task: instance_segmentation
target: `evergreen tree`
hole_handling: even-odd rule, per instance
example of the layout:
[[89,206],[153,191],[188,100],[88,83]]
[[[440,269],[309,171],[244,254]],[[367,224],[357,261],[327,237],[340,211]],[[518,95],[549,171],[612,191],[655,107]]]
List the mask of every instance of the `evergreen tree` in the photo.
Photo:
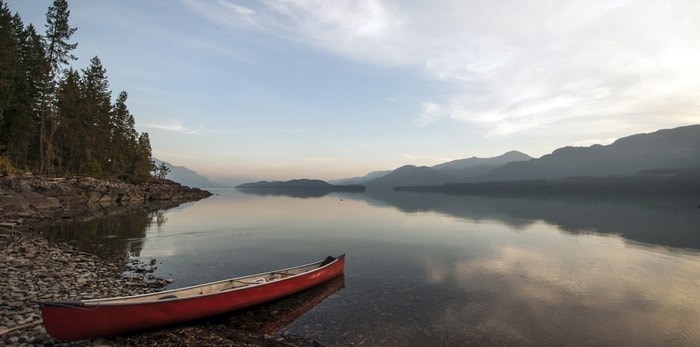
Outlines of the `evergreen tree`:
[[109,84],[106,75],[106,71],[98,57],[93,57],[90,61],[90,66],[83,71],[83,75],[81,81],[81,111],[82,115],[85,119],[87,133],[85,151],[83,158],[86,161],[87,169],[85,173],[100,176],[104,174],[109,158],[109,146],[111,139],[110,119],[111,103],[111,93],[109,89]]
[[47,13],[46,35],[41,37],[32,25],[24,26],[18,14],[12,16],[6,4],[0,0],[0,164],[9,162],[16,168],[51,174],[56,173],[114,177],[135,182],[146,181],[155,167],[151,157],[150,139],[147,133],[138,134],[134,125],[134,118],[126,104],[128,94],[121,91],[113,106],[105,69],[97,56],[91,59],[88,67],[80,72],[71,69],[63,70],[70,60],[76,59],[70,54],[77,44],[68,42],[76,30],[68,25],[69,10],[66,0],[55,0]]
[[122,91],[116,100],[112,110],[112,135],[111,164],[110,168],[113,175],[123,178],[127,178],[132,175],[129,169],[129,158],[134,156],[138,146],[134,119],[127,107],[126,102],[128,95],[125,91]]
[[45,38],[47,45],[47,58],[49,67],[53,77],[58,75],[64,65],[68,64],[70,60],[74,60],[78,59],[70,52],[77,47],[77,43],[69,43],[68,41],[78,28],[70,28],[68,21],[70,15],[67,0],[54,0],[53,6],[50,6],[46,15],[46,34]]
[[71,28],[68,21],[70,13],[67,0],[54,0],[53,5],[49,7],[46,16],[46,32],[45,36],[46,52],[45,78],[39,112],[40,116],[39,125],[39,153],[40,159],[39,172],[44,173],[50,171],[53,157],[53,134],[54,124],[50,123],[56,115],[55,109],[51,106],[55,104],[55,80],[60,73],[64,65],[68,64],[68,61],[77,59],[70,52],[77,47],[77,43],[69,43],[70,38],[78,28]]
[[60,81],[57,94],[57,103],[56,107],[58,114],[57,133],[56,140],[57,146],[56,151],[58,163],[58,171],[67,174],[73,173],[74,174],[82,173],[84,169],[83,165],[86,161],[84,157],[87,134],[87,123],[84,116],[81,112],[81,100],[80,77],[79,73],[73,69],[69,69],[64,75],[64,78]]
[[12,88],[11,88],[16,68],[17,54],[17,43],[14,37],[14,25],[12,16],[9,9],[6,4],[0,2],[0,154],[6,146],[6,133],[3,128],[4,115],[11,102]]
[[0,2],[0,155],[4,154],[7,148],[8,132],[5,120],[7,111],[11,104],[14,93],[13,86],[17,68],[18,52],[18,43],[15,36],[15,24],[10,11],[6,4]]
[[150,141],[148,133],[144,132],[139,135],[137,151],[132,161],[132,166],[133,180],[140,182],[148,180],[151,176],[151,172],[155,170],[155,164],[152,157]]
[[164,179],[168,176],[166,175],[171,171],[170,169],[166,164],[161,162],[161,164],[156,167],[154,172],[154,176],[159,179]]
[[44,46],[41,38],[31,24],[24,29],[18,14],[13,17],[15,33],[15,39],[19,47],[17,63],[12,86],[13,93],[10,105],[6,112],[7,144],[7,152],[16,168],[33,169],[38,150],[36,139],[37,121],[35,117],[39,112],[41,101],[41,92],[44,86],[43,69],[45,63]]

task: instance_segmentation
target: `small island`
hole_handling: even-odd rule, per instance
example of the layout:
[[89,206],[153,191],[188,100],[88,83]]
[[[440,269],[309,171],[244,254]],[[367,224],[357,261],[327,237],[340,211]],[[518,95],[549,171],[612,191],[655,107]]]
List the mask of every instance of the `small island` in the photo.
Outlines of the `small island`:
[[326,195],[332,192],[361,193],[365,192],[365,186],[361,185],[334,185],[321,180],[305,179],[295,179],[287,181],[263,181],[247,183],[236,186],[236,188],[248,193],[260,195],[283,195],[295,197],[317,197]]

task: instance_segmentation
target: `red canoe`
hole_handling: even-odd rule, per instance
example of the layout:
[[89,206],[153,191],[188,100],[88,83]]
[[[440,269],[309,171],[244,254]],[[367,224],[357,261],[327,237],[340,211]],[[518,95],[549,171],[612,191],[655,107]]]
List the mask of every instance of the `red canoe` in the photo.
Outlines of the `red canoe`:
[[337,257],[328,257],[324,260],[301,266],[203,284],[184,288],[143,295],[78,301],[54,302],[41,302],[43,321],[47,331],[52,337],[62,340],[75,340],[122,334],[201,318],[249,307],[293,294],[320,284],[342,274],[344,270],[344,255]]

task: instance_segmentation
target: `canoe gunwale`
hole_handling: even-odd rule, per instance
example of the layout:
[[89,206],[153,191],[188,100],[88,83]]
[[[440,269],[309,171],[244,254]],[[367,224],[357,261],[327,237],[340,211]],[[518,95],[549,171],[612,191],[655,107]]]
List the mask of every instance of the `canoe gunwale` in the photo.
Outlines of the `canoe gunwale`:
[[323,263],[323,260],[297,266],[242,276],[180,288],[154,293],[148,293],[130,296],[126,296],[96,299],[68,301],[48,301],[40,302],[41,307],[49,307],[54,306],[71,307],[81,309],[95,309],[101,306],[145,305],[145,304],[173,302],[224,294],[251,288],[269,285],[275,283],[286,281],[315,272],[332,265],[344,258],[345,254],[341,254],[332,261],[324,265],[296,274],[266,282],[258,283],[252,283],[244,286],[236,287],[208,293],[168,298],[129,302],[124,300],[135,299],[150,296],[164,296],[198,288],[221,284],[246,278],[259,277],[273,273],[278,273],[297,269]]

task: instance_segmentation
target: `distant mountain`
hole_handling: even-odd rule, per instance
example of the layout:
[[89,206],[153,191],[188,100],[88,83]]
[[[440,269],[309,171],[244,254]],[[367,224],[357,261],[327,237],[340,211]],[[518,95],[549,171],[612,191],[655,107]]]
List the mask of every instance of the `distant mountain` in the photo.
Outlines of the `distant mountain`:
[[385,189],[391,189],[396,186],[431,185],[438,185],[450,182],[455,182],[457,179],[453,176],[436,169],[425,166],[418,167],[411,165],[405,165],[381,177],[370,180],[363,184],[370,190]]
[[331,182],[339,184],[364,184],[370,189],[390,189],[396,186],[441,184],[449,182],[457,182],[484,175],[497,168],[507,163],[518,161],[524,161],[532,159],[529,155],[516,151],[511,151],[499,156],[490,158],[481,158],[475,157],[456,160],[436,165],[432,167],[407,165],[392,171],[374,171],[364,176],[338,180]]
[[465,159],[455,160],[433,166],[432,168],[439,170],[461,180],[484,175],[503,165],[513,162],[518,162],[531,160],[533,158],[528,155],[518,151],[509,151],[499,156],[490,158],[483,158],[473,157]]
[[210,177],[210,181],[217,187],[228,187],[232,188],[244,183],[254,181],[255,179],[251,177],[247,176],[231,175],[226,176],[214,176]]
[[177,166],[167,162],[154,158],[156,165],[161,165],[159,164],[164,163],[170,170],[166,177],[171,180],[187,186],[200,188],[213,187],[218,185],[213,183],[205,176],[201,175],[194,171],[183,166]]
[[[392,189],[393,187],[400,186],[439,185],[446,183],[466,181],[467,179],[484,175],[501,166],[507,163],[518,161],[530,160],[531,157],[523,153],[516,151],[511,151],[499,156],[491,158],[479,158],[475,157],[464,159],[456,160],[436,165],[432,167],[407,165],[387,173],[386,171],[375,171],[361,178],[355,178],[347,180],[343,180],[343,182],[357,182],[362,183],[370,190]],[[362,179],[367,179],[363,182]]]
[[351,184],[362,184],[370,180],[381,177],[391,172],[391,170],[385,170],[383,171],[375,171],[371,172],[364,176],[330,181],[330,183],[337,184],[342,184],[346,185]]
[[661,130],[647,134],[639,134],[621,138],[609,145],[595,145],[588,147],[566,147],[558,149],[553,152],[538,159],[509,163],[486,174],[470,181],[475,182],[523,180],[560,178],[580,176],[596,176],[633,175],[643,170],[660,169],[686,169],[700,167],[700,125],[693,125],[678,128]]
[[533,158],[528,155],[518,151],[510,151],[496,157],[487,158],[471,157],[471,158],[455,160],[433,166],[432,168],[444,171],[457,170],[478,166],[488,166],[501,165],[512,162],[521,161],[526,161]]
[[449,183],[441,185],[395,187],[394,191],[429,192],[436,192],[448,194],[526,195],[547,196],[562,194],[567,195],[585,196],[596,195],[600,196],[607,195],[632,196],[655,195],[697,195],[700,190],[700,167],[691,169],[666,169],[646,170],[634,175],[596,176],[582,176],[562,178],[498,181],[463,183]]

